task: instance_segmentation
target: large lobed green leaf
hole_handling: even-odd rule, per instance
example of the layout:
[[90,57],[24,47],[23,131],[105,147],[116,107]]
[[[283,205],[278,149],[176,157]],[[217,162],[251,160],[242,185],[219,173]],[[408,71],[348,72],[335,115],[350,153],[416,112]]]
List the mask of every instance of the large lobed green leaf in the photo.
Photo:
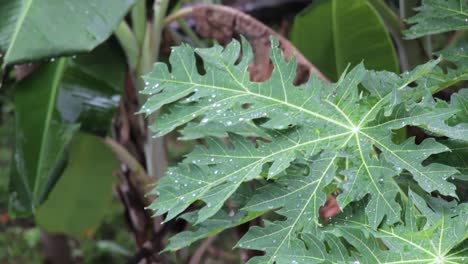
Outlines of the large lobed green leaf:
[[405,32],[406,36],[411,39],[421,37],[421,36],[451,31],[468,29],[468,0],[423,0],[421,6],[416,10],[420,11],[414,16],[407,20],[408,24],[413,24],[410,29]]
[[[463,244],[468,237],[468,208],[466,203],[458,205],[456,201],[448,202],[440,198],[428,197],[421,197],[410,190],[409,195],[409,202],[405,211],[405,223],[394,226],[383,226],[376,230],[357,215],[348,214],[333,224],[333,228],[326,231],[335,233],[347,240],[360,254],[360,263],[415,263],[419,264],[428,263],[465,263],[468,258],[468,253]],[[381,246],[382,242],[385,247]]]
[[110,36],[112,32],[134,2],[134,0],[107,0],[103,1],[83,0],[78,1],[70,0],[0,0],[0,53],[6,52],[4,59],[4,64],[9,64],[38,59],[46,57],[51,57],[91,50]]
[[[400,76],[393,73],[366,71],[361,63],[333,84],[324,83],[313,75],[307,83],[297,87],[292,84],[296,67],[295,60],[285,62],[276,40],[272,39],[271,58],[274,68],[271,78],[261,84],[249,81],[247,68],[252,58],[252,50],[246,41],[242,42],[242,58],[239,62],[241,44],[235,40],[225,48],[217,46],[207,49],[195,49],[203,62],[205,74],[198,73],[193,49],[186,45],[174,48],[170,57],[171,71],[163,63],[157,63],[152,73],[144,77],[146,82],[145,93],[151,96],[140,111],[149,114],[166,105],[168,110],[150,127],[159,137],[189,122],[197,123],[197,137],[214,126],[229,133],[229,142],[207,136],[205,146],[199,146],[177,167],[170,168],[167,176],[161,179],[153,193],[159,196],[150,207],[159,215],[167,213],[166,221],[176,217],[198,199],[206,204],[192,216],[194,224],[201,224],[216,214],[243,183],[258,179],[267,179],[268,183],[257,190],[242,210],[250,213],[274,210],[283,217],[283,221],[266,222],[265,227],[253,227],[239,242],[237,246],[265,251],[266,255],[252,259],[252,263],[266,263],[291,261],[291,254],[303,254],[311,264],[333,258],[336,262],[352,260],[339,244],[329,245],[335,240],[322,230],[318,215],[320,207],[325,203],[328,185],[337,184],[342,191],[337,199],[341,208],[366,197],[365,215],[370,227],[375,230],[382,225],[392,225],[401,222],[401,208],[399,200],[404,198],[395,177],[404,171],[413,177],[423,191],[456,197],[455,185],[445,180],[459,172],[453,167],[436,163],[423,163],[432,155],[450,151],[448,147],[431,138],[417,145],[412,137],[399,144],[393,141],[392,132],[409,125],[421,127],[434,134],[467,142],[467,135],[464,131],[465,121],[454,121],[466,105],[454,102],[450,103],[433,99],[431,94],[447,85],[447,79],[435,77],[442,72],[437,67],[438,60],[430,62]],[[252,141],[235,134],[230,127],[249,124],[262,131],[270,141]],[[321,243],[322,238],[329,242],[328,246]]]

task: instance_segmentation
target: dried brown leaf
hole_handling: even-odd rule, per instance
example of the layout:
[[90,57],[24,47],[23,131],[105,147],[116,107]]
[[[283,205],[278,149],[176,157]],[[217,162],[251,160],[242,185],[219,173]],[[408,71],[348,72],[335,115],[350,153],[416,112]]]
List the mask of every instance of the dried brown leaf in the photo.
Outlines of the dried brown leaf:
[[221,44],[226,44],[240,35],[244,36],[250,43],[253,49],[255,57],[253,63],[249,68],[252,81],[263,81],[269,78],[273,69],[273,65],[270,61],[270,44],[269,37],[272,36],[279,40],[281,50],[288,61],[294,55],[297,60],[297,73],[295,81],[296,84],[304,83],[312,72],[322,79],[328,81],[326,77],[313,65],[285,38],[261,22],[250,16],[236,9],[230,7],[219,5],[198,5],[179,10],[176,14],[169,16],[166,22],[170,22],[174,19],[183,16],[192,15],[195,20],[196,26],[196,30],[203,38],[212,38],[216,40]]

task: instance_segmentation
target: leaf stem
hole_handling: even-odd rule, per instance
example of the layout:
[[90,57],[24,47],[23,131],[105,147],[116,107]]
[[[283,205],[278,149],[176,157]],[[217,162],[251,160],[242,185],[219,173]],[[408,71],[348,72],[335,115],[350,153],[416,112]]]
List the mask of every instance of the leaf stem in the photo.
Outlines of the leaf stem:
[[170,15],[166,17],[163,21],[164,25],[162,26],[166,26],[175,21],[190,15],[194,12],[194,7],[185,7]]
[[[157,179],[162,177],[168,165],[167,156],[165,145],[164,138],[153,138],[151,133],[147,133],[146,146],[145,145],[146,159],[147,171],[149,175]],[[155,0],[153,8],[154,12],[152,39],[153,46],[152,47],[153,52],[151,57],[155,63],[158,60],[163,28],[164,28],[164,19],[168,6],[168,0]],[[148,121],[151,125],[159,115],[159,111],[157,111],[148,117]],[[143,69],[145,75],[150,69]]]
[[115,32],[115,36],[116,36],[124,51],[128,60],[129,66],[133,72],[136,68],[139,57],[139,48],[137,39],[130,27],[123,19],[118,26]]
[[146,29],[146,1],[144,0],[138,0],[134,7],[132,8],[131,13],[131,17],[133,29],[134,33],[140,47],[143,43],[145,37]]

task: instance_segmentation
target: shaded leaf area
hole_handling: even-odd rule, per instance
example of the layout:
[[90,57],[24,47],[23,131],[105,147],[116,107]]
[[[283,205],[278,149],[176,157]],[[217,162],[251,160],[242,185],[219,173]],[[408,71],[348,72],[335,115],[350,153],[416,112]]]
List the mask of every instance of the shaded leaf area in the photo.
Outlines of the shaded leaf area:
[[[107,212],[105,209],[110,207],[110,203],[112,199],[112,184],[116,179],[113,174],[113,171],[118,168],[118,163],[113,154],[101,140],[94,136],[78,133],[74,137],[68,150],[69,156],[69,161],[62,175],[47,199],[38,209],[35,216],[37,224],[49,232],[68,234],[78,238],[90,233],[97,228],[100,222]],[[95,160],[99,160],[98,164]]]
[[122,59],[112,52],[104,45],[92,53],[72,59],[63,58],[55,62],[45,64],[15,87],[15,158],[12,168],[12,175],[10,183],[10,212],[17,214],[28,214],[34,211],[44,200],[63,171],[66,160],[64,153],[65,149],[76,130],[81,126],[82,130],[106,136],[113,115],[120,99],[121,87],[123,86],[125,65]]
[[117,24],[127,12],[130,7],[135,1],[131,0],[84,1],[60,0],[1,0],[0,5],[0,53],[6,52],[4,59],[4,65],[9,64],[74,53],[86,51],[90,51],[110,36]]
[[355,65],[363,61],[367,68],[378,70],[399,71],[399,67],[396,53],[384,23],[378,14],[367,0],[350,1],[328,0],[315,3],[295,18],[291,34],[291,42],[331,80],[337,80],[349,65]]
[[[253,58],[249,43],[233,41],[224,49],[220,46],[194,50],[202,60],[205,71],[203,75],[197,71],[194,52],[191,47],[184,45],[174,48],[170,57],[171,71],[163,63],[157,63],[152,73],[145,76],[146,86],[144,93],[151,96],[140,111],[149,114],[166,105],[167,111],[150,127],[159,137],[186,123],[193,122],[200,128],[224,127],[229,136],[228,142],[207,135],[206,145],[197,147],[182,163],[169,169],[167,176],[161,179],[153,193],[159,196],[150,207],[159,215],[167,213],[166,221],[176,217],[196,201],[204,201],[204,206],[192,215],[192,222],[199,225],[216,215],[227,201],[243,183],[258,179],[268,179],[268,184],[255,190],[253,196],[241,210],[252,213],[274,210],[285,219],[278,221],[266,221],[265,227],[253,227],[238,243],[238,247],[265,251],[266,255],[252,259],[251,263],[291,262],[291,253],[304,254],[311,263],[319,263],[327,259],[347,262],[356,258],[343,253],[343,245],[324,245],[322,241],[336,241],[323,232],[318,209],[325,203],[328,185],[337,185],[343,192],[336,198],[341,208],[367,197],[363,212],[371,229],[375,230],[382,225],[393,225],[401,222],[402,208],[399,201],[406,198],[406,193],[399,190],[395,176],[406,171],[425,193],[437,192],[443,195],[455,197],[455,185],[445,180],[459,172],[455,168],[438,163],[422,164],[432,155],[450,151],[448,147],[430,137],[417,146],[412,137],[398,144],[393,141],[391,132],[409,125],[423,128],[436,135],[467,142],[464,121],[454,121],[467,104],[449,103],[432,98],[432,93],[446,86],[448,77],[436,78],[445,74],[437,66],[438,60],[429,62],[401,75],[388,72],[367,71],[361,63],[342,76],[337,82],[332,84],[324,82],[312,75],[308,82],[300,86],[292,85],[296,70],[295,60],[285,61],[275,39],[271,39],[272,45],[271,58],[274,68],[271,78],[264,82],[253,82],[249,80],[247,68]],[[254,126],[268,136],[268,141],[246,139],[229,128],[246,124]],[[198,129],[196,136],[186,134],[188,138],[202,136],[203,129]],[[302,171],[290,170],[297,166],[305,167]],[[456,81],[465,78],[461,73]],[[242,49],[242,59],[238,61]]]
[[441,33],[449,31],[461,30],[468,29],[468,0],[423,0],[421,6],[416,10],[420,11],[414,16],[407,19],[407,23],[412,25],[409,29],[404,32],[407,38],[414,39],[426,35]]
[[73,59],[68,60],[68,66],[62,80],[57,100],[57,108],[64,120],[71,123],[79,123],[82,130],[99,135],[104,136],[109,132],[110,122],[114,115],[122,94],[125,81],[125,61],[123,56],[110,45],[101,45],[92,52],[87,54],[84,54]]

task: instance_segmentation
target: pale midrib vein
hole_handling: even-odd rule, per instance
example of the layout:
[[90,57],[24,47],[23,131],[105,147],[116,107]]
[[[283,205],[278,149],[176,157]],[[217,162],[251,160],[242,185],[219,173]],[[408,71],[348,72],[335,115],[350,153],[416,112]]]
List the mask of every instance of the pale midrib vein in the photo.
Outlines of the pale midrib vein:
[[328,260],[323,257],[322,258],[310,256],[304,255],[298,255],[300,256],[294,255],[283,255],[283,257],[299,257],[305,259],[310,259],[323,261],[327,260],[327,262],[325,263],[337,264],[337,262],[332,261],[328,259]]
[[6,64],[10,55],[11,51],[17,40],[19,32],[26,18],[26,14],[27,14],[32,4],[33,0],[29,0],[24,4],[23,11],[20,16],[18,20],[16,25],[15,30],[12,36],[12,39],[8,48],[5,56],[5,60],[4,64]]
[[[466,13],[462,10],[459,11],[459,10],[452,9],[447,7],[435,4],[434,5],[435,7],[448,11],[454,13],[464,16],[468,16],[468,13]],[[461,1],[463,0],[459,0]]]
[[[170,124],[172,127],[175,123],[176,124],[181,120],[186,119],[184,118],[190,117],[194,114],[202,113],[209,108],[212,108],[212,104],[208,104],[208,105],[202,107],[194,112],[192,112],[179,118],[165,124]],[[244,94],[240,94],[232,97],[226,98],[223,99],[218,101],[218,103],[231,100],[233,98],[244,96],[245,96]],[[194,119],[194,116],[193,118],[190,119]]]
[[[376,103],[374,105],[366,114],[361,120],[358,125],[358,127],[362,127],[362,126],[367,120],[368,116],[370,116],[370,115],[381,103],[385,103],[389,97],[393,96],[393,92],[391,92],[389,93],[383,97]],[[413,82],[421,77],[416,77],[418,78],[412,78],[408,81],[403,84],[399,87],[397,89],[398,91],[401,90],[406,87],[412,82]],[[431,90],[432,92],[432,89]]]
[[264,204],[270,203],[273,201],[277,200],[282,199],[293,194],[301,191],[302,190],[307,188],[311,185],[315,184],[315,183],[320,180],[317,179],[317,180],[310,182],[297,189],[294,190],[294,191],[286,193],[286,194],[278,196],[275,196],[275,198],[259,203],[257,203],[253,205],[246,207],[241,208],[248,211],[250,207],[256,207],[260,206]]
[[[409,244],[434,257],[436,257],[436,255],[432,252],[420,246],[420,245],[406,239],[394,233],[393,229],[392,227],[391,232],[384,229],[377,229],[378,232],[381,232],[386,234],[390,236],[403,241]],[[345,222],[349,222],[357,225],[362,226],[366,228],[372,229],[369,225],[363,224],[363,223],[350,220],[344,220]]]
[[421,175],[424,175],[424,177],[435,184],[437,183],[432,179],[429,177],[428,177],[423,173],[407,162],[398,155],[395,153],[384,144],[365,133],[364,133],[361,131],[360,133],[365,136],[367,137],[382,147],[394,156],[398,158],[398,159],[409,167],[416,171]]
[[433,113],[430,113],[430,112],[423,115],[415,116],[410,116],[399,118],[394,119],[372,126],[368,126],[361,128],[364,130],[374,129],[377,128],[387,125],[391,123],[400,122],[403,120],[411,119],[417,117],[417,118],[426,117],[432,117],[435,119],[440,116],[448,115],[450,114],[454,114],[460,111],[461,110],[453,110],[453,111],[441,113],[437,115],[430,115]]
[[[452,253],[452,254],[447,255],[446,257],[453,258],[459,258],[461,257],[455,255],[458,255],[465,251],[468,251],[468,247],[465,248],[460,250]],[[464,241],[468,235],[463,239]]]
[[[223,182],[230,177],[235,174],[250,167],[252,167],[249,172],[249,173],[254,169],[255,169],[257,165],[271,157],[272,157],[283,152],[290,151],[303,146],[310,144],[316,143],[350,134],[350,132],[346,132],[341,134],[330,136],[309,141],[275,152],[258,160],[227,175],[216,180],[211,183],[196,189],[190,192],[186,193],[186,195],[194,193],[202,189],[205,189],[195,197],[193,199],[200,197],[212,188],[212,186],[215,186]],[[180,197],[176,197],[165,202],[176,200]],[[238,186],[242,183],[241,179],[237,184]]]
[[330,105],[341,115],[346,119],[351,126],[351,127],[355,127],[355,126],[351,120],[349,118],[338,106],[331,102],[327,100],[324,100],[324,102],[328,103]]
[[[287,91],[286,93],[285,83],[284,83],[282,71],[278,70],[281,82],[282,88],[283,93],[285,102],[288,102]],[[274,59],[274,63],[275,65],[279,65],[278,61],[277,63],[276,53],[274,53],[272,57]]]
[[188,69],[187,69],[183,59],[181,58],[179,53],[178,52],[176,53],[179,59],[180,60],[185,72],[186,72],[187,77],[189,78],[190,82],[194,82],[192,80],[192,78],[191,74],[188,73]]
[[441,246],[442,248],[442,243],[444,232],[445,218],[445,214],[442,214],[442,221],[440,234],[439,238],[438,253],[440,257],[442,255],[442,251]]
[[358,146],[359,151],[361,159],[372,183],[377,191],[379,195],[380,195],[387,205],[391,210],[393,214],[398,216],[398,214],[394,209],[388,202],[383,195],[375,182],[373,177],[365,160],[363,151],[360,143],[358,134],[356,134],[356,143]]
[[147,77],[147,79],[163,82],[181,84],[190,84],[195,85],[201,87],[211,88],[212,89],[225,91],[233,93],[242,93],[248,95],[254,96],[282,104],[287,106],[298,110],[320,119],[337,125],[344,128],[351,130],[352,128],[342,123],[304,108],[293,104],[270,97],[262,95],[257,93],[253,93],[249,90],[243,91],[229,89],[225,87],[216,86],[212,85],[202,84],[191,82],[178,81],[174,80],[164,79],[160,79],[151,77]]
[[217,56],[217,54],[213,55],[218,59],[218,61],[222,64],[233,80],[235,80],[245,91],[249,91],[234,75],[230,70],[228,66],[224,63],[221,57]]
[[[354,189],[354,186],[357,181],[358,177],[354,177],[354,179],[352,183],[350,188],[349,188],[350,190]],[[345,195],[347,196],[343,199],[346,201],[348,200],[349,196],[352,193],[350,192],[349,192]],[[357,172],[358,173],[359,173],[361,169],[364,165],[364,163],[360,163],[362,164],[358,167]]]
[[343,232],[344,231],[346,233],[350,236],[352,237],[358,241],[360,241],[362,243],[363,247],[365,247],[368,251],[373,257],[377,262],[378,263],[382,263],[379,259],[369,247],[362,241],[357,237],[351,233],[347,230],[343,228],[341,228],[337,227]]
[[408,260],[394,261],[388,262],[384,262],[384,264],[396,264],[409,263],[413,264],[411,263],[419,262],[423,261],[429,263],[433,263],[434,261],[434,259],[430,258],[432,259],[421,259],[417,258],[415,259]]

